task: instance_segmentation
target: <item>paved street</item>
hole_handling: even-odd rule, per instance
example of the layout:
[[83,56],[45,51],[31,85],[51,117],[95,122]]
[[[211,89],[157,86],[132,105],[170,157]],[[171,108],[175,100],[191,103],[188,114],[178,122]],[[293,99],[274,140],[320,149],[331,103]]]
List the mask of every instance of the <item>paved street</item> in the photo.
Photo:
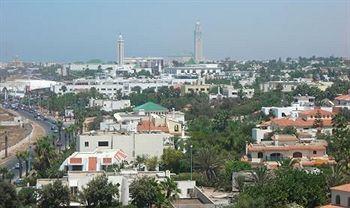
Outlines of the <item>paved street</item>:
[[[33,126],[38,129],[39,127],[40,129],[36,131],[40,131],[39,135],[33,135],[34,138],[31,139],[34,139],[38,136],[47,135],[53,133],[51,129],[52,124],[49,121],[37,120],[34,118],[34,115],[26,111],[20,109],[15,112],[19,113],[22,116],[34,122]],[[11,170],[14,174],[14,180],[16,180],[19,176],[19,171],[15,167],[18,162],[18,161],[15,156],[16,155],[12,155],[2,164],[0,165],[5,166]],[[25,169],[23,169],[23,174],[25,171]]]

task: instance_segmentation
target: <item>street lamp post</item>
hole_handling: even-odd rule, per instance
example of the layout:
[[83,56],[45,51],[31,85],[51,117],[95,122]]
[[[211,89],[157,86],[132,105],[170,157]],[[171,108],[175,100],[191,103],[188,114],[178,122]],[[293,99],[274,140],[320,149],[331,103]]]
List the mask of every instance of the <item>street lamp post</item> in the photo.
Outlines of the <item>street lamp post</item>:
[[6,130],[5,132],[5,158],[9,157],[8,156],[8,134]]
[[33,146],[29,145],[28,154],[29,154],[28,159],[28,168],[29,172],[28,170],[29,173],[31,171],[32,157],[32,147]]
[[193,166],[193,160],[192,151],[193,145],[190,145],[190,180],[192,181]]

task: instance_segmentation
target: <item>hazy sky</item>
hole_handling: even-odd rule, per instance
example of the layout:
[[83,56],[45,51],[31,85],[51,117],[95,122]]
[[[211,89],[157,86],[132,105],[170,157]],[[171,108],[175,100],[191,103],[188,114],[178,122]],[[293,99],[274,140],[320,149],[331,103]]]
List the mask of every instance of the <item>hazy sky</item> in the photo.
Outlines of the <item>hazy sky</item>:
[[116,39],[119,32],[124,35],[126,56],[160,56],[179,55],[185,53],[193,53],[193,31],[196,20],[200,20],[202,25],[204,56],[208,58],[218,58],[231,57],[235,59],[260,59],[284,57],[313,56],[350,56],[350,0],[259,0],[251,1],[219,0],[215,1],[205,0],[200,1],[190,0],[131,0],[127,1],[89,0],[35,0],[0,0],[0,60],[9,60],[18,54],[22,60],[45,61],[84,61],[94,58],[105,60],[116,60]]

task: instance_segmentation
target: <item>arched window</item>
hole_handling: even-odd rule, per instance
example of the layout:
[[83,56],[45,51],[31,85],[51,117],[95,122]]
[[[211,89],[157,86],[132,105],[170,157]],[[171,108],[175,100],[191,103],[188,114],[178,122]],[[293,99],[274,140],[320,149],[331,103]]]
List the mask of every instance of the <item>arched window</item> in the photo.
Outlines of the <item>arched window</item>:
[[293,154],[293,158],[302,158],[302,153],[300,152],[294,152]]
[[340,205],[340,195],[336,195],[335,204]]
[[263,158],[263,153],[262,152],[258,152],[258,158]]

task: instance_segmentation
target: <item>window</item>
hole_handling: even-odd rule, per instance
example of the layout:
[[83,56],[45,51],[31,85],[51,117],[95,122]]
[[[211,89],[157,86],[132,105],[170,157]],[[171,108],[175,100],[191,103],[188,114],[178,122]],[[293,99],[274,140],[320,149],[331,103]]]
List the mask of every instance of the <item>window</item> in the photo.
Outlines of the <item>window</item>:
[[72,171],[82,171],[82,165],[73,165],[72,167]]
[[258,152],[258,158],[263,158],[263,153],[262,152]]
[[99,141],[98,144],[99,147],[104,146],[102,147],[108,146],[108,141]]
[[87,142],[84,143],[86,148],[87,147],[89,146],[89,142],[85,141]]
[[317,151],[313,151],[313,154],[317,154]]
[[174,126],[174,131],[177,131],[175,132],[179,131],[179,126],[177,125]]
[[335,204],[340,205],[340,195],[336,195]]

